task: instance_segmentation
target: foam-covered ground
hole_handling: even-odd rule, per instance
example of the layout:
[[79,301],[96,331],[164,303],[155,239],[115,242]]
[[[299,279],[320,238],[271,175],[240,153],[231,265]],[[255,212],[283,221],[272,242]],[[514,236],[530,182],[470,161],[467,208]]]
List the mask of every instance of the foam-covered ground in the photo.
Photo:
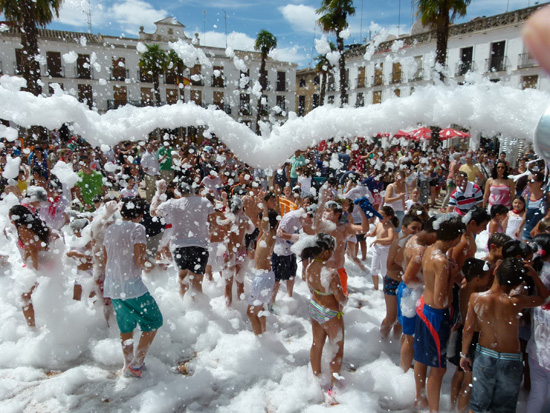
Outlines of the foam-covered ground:
[[[231,412],[314,412],[328,409],[332,412],[357,412],[410,411],[414,400],[414,383],[412,370],[405,374],[399,368],[399,340],[380,341],[379,326],[385,314],[383,292],[373,290],[371,279],[354,264],[348,261],[350,297],[345,313],[346,332],[344,368],[342,372],[345,387],[338,395],[339,406],[325,407],[323,395],[309,365],[309,351],[311,343],[311,327],[307,311],[308,289],[301,279],[297,279],[294,297],[290,299],[282,286],[276,306],[276,314],[268,317],[268,333],[260,339],[253,335],[245,312],[246,304],[235,299],[233,308],[226,308],[223,297],[223,282],[218,273],[204,285],[205,296],[179,298],[174,267],[163,272],[156,270],[145,277],[146,283],[159,304],[165,320],[147,357],[147,369],[140,380],[117,375],[122,363],[122,355],[115,320],[107,327],[100,307],[87,300],[76,302],[72,300],[72,269],[66,262],[62,270],[39,279],[40,284],[33,296],[38,329],[32,331],[26,327],[18,302],[18,284],[24,273],[15,246],[4,243],[3,252],[10,254],[11,265],[0,277],[0,310],[3,321],[0,326],[0,412],[83,412],[106,411],[135,412],[189,412],[208,411]],[[449,385],[454,367],[445,376],[442,399],[442,411],[449,407]],[[328,381],[330,347],[327,343],[323,357],[324,381]],[[487,237],[479,236],[479,256]],[[185,374],[176,371],[178,363],[184,365]]]

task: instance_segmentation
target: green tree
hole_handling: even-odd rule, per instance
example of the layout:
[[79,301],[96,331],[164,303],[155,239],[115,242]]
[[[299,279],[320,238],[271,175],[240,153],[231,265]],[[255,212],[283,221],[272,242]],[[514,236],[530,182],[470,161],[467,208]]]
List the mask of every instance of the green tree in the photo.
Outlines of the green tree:
[[[327,87],[328,75],[329,73],[333,73],[333,68],[325,55],[319,55],[314,58],[315,62],[316,60],[315,71],[321,75],[320,82],[320,95],[319,104],[320,106],[324,105],[325,96]],[[336,47],[333,42],[329,42],[330,47],[331,51],[335,51]]]
[[147,72],[152,78],[154,91],[155,105],[160,105],[161,98],[160,95],[160,80],[159,82],[160,75],[164,73],[168,66],[169,62],[167,53],[163,50],[162,50],[158,44],[154,44],[150,45],[146,45],[147,50],[140,54],[141,56],[139,63],[140,70]]
[[266,30],[261,30],[258,34],[253,48],[261,53],[261,63],[259,75],[260,91],[260,96],[257,103],[256,131],[259,135],[259,122],[261,114],[261,102],[264,90],[267,89],[267,80],[268,72],[267,74],[266,64],[269,52],[277,47],[277,39],[273,34]]
[[458,16],[465,16],[467,8],[472,0],[417,0],[417,13],[420,18],[423,25],[431,27],[436,33],[436,62],[441,66],[437,70],[441,80],[445,80],[441,69],[445,67],[447,55],[447,49],[449,34],[449,24]]
[[6,20],[14,22],[19,26],[21,33],[21,42],[24,55],[24,59],[21,63],[22,67],[22,74],[27,83],[27,91],[37,96],[41,94],[42,89],[39,83],[40,77],[40,67],[37,57],[39,55],[38,44],[38,26],[44,27],[53,20],[54,14],[59,18],[59,10],[63,0],[0,0],[0,12],[4,14]]
[[348,26],[347,17],[355,14],[355,10],[352,0],[322,0],[321,7],[315,11],[320,16],[318,22],[324,32],[332,32],[336,34],[337,49],[339,53],[339,72],[340,96],[341,106],[347,103],[348,99],[345,61],[344,50],[344,40],[340,35]]

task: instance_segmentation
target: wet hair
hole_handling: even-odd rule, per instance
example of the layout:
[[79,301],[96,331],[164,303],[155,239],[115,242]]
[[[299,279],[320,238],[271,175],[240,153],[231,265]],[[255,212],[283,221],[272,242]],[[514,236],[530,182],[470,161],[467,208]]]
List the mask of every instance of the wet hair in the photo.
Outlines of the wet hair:
[[503,260],[499,266],[496,271],[496,277],[500,285],[511,288],[515,288],[523,282],[527,280],[528,276],[525,268],[521,259],[513,257],[508,257]]
[[463,264],[462,271],[464,275],[467,282],[471,281],[475,278],[481,278],[486,275],[489,270],[489,266],[488,262],[480,259],[474,258],[467,258]]
[[488,241],[488,246],[495,245],[498,249],[498,247],[502,247],[508,242],[512,240],[512,238],[508,235],[504,233],[495,233],[493,234],[492,234]]
[[[268,218],[270,226],[270,229],[275,229],[277,226],[279,221],[278,217],[279,215],[277,211],[273,209],[269,209],[268,212]],[[259,213],[259,218],[262,219],[263,217],[263,211]]]
[[497,168],[499,164],[504,164],[505,168],[502,179],[508,179],[509,170],[508,166],[505,161],[500,160],[496,162],[494,167],[493,168],[491,176],[494,179],[498,179],[498,175]]
[[466,172],[462,171],[459,171],[455,174],[458,176],[460,175],[461,176],[467,180],[468,180],[468,176]]
[[525,259],[530,256],[533,252],[533,250],[528,244],[523,242],[519,240],[512,240],[505,243],[502,250],[502,255],[504,259],[506,258],[519,257]]
[[315,235],[314,244],[303,249],[301,255],[301,259],[305,260],[314,258],[323,252],[329,250],[334,250],[335,246],[335,239],[331,236],[324,233],[319,233]]
[[243,209],[243,202],[241,198],[237,196],[233,196],[235,197],[232,197],[229,203],[229,206],[232,213],[236,213]]
[[534,179],[538,182],[544,183],[544,174],[540,172],[534,172],[533,171],[531,179],[529,180]]
[[32,175],[38,175],[39,177],[46,178],[45,171],[41,166],[33,166],[31,172]]
[[406,228],[410,225],[415,222],[420,223],[423,227],[424,223],[423,221],[419,216],[412,214],[408,214],[406,215],[405,215],[401,223],[401,226]]
[[276,196],[274,192],[270,191],[266,193],[263,198],[264,201],[267,202],[272,198],[276,198]]
[[120,211],[121,216],[125,219],[133,220],[144,214],[145,210],[145,205],[143,200],[139,197],[125,197],[121,199],[122,205]]
[[192,193],[192,189],[191,185],[184,180],[182,179],[181,178],[177,185],[179,192],[183,195],[188,195]]
[[385,215],[390,217],[390,221],[396,229],[399,225],[399,220],[395,214],[395,213],[392,207],[386,205],[381,207],[380,206],[379,212],[384,213]]
[[462,220],[461,216],[457,214],[451,214],[447,219],[443,219],[439,224],[439,226],[436,230],[437,235],[437,239],[443,241],[452,241],[456,239],[462,235],[466,230],[466,226]]
[[438,217],[438,215],[433,215],[435,216],[430,217],[424,224],[423,230],[427,232],[428,233],[435,233],[436,231],[433,226]]
[[509,210],[506,206],[498,204],[493,206],[492,205],[490,214],[492,219],[496,218],[497,215],[507,214]]
[[75,233],[81,231],[86,227],[89,225],[89,221],[87,219],[83,218],[78,218],[71,221],[71,222],[69,226],[72,232]]
[[310,195],[303,197],[302,200],[303,201],[307,199],[310,201],[310,204],[316,204],[316,197],[312,195]]
[[9,216],[11,220],[13,220],[18,232],[21,227],[28,228],[37,236],[39,240],[47,245],[49,242],[50,230],[46,223],[32,214],[32,212],[26,207],[22,205],[15,205],[9,209]]
[[342,204],[336,201],[327,201],[324,207],[325,209],[329,209],[335,212],[335,213],[339,213],[341,218],[343,213],[343,209]]
[[409,215],[413,215],[417,216],[421,219],[424,224],[430,217],[426,210],[424,206],[419,204],[412,204],[410,208],[408,214]]
[[468,224],[473,221],[478,225],[482,224],[484,222],[489,222],[491,219],[491,215],[484,208],[477,206],[475,206],[469,210],[465,217],[469,217],[469,219],[467,223]]
[[533,238],[532,248],[535,252],[535,256],[533,260],[533,268],[538,272],[540,272],[543,266],[544,261],[549,258],[547,257],[550,253],[550,234],[539,234]]

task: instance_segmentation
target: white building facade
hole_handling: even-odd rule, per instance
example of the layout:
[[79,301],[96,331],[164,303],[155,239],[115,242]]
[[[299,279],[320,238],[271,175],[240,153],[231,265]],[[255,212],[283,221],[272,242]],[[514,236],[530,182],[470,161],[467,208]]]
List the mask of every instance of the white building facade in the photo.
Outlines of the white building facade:
[[[128,104],[136,106],[154,105],[153,84],[150,74],[141,72],[139,67],[140,55],[137,49],[140,42],[146,45],[158,44],[162,50],[169,51],[168,43],[178,41],[193,42],[184,33],[184,26],[173,18],[167,18],[155,23],[156,33],[145,33],[142,27],[138,38],[126,38],[44,29],[39,30],[39,41],[41,76],[44,95],[51,95],[57,85],[100,113]],[[252,87],[259,79],[261,56],[256,52],[235,51],[235,55],[245,63],[247,71],[241,71],[242,65],[237,68],[232,58],[227,57],[225,49],[198,45],[198,39],[194,41],[195,47],[200,48],[212,63],[212,67],[197,65],[178,73],[174,70],[167,71],[160,79],[161,104],[174,104],[179,101],[192,102],[205,107],[213,105],[227,113],[236,120],[250,125],[254,123],[257,111],[257,96],[251,93]],[[296,64],[273,60],[269,58],[267,62],[268,78],[268,88],[263,92],[266,104],[262,107],[262,115],[283,123],[289,111],[294,111],[296,80]],[[10,75],[19,75],[23,53],[21,47],[19,29],[13,28],[0,34],[0,73]]]
[[[468,71],[478,72],[492,81],[516,88],[534,88],[550,91],[550,79],[528,53],[522,41],[521,31],[527,18],[541,6],[536,6],[499,15],[476,19],[466,23],[451,26],[448,47],[447,63],[444,73],[458,82],[464,82],[464,76]],[[408,96],[413,93],[416,87],[433,82],[436,43],[435,32],[428,31],[417,21],[412,28],[412,34],[380,43],[368,61],[363,58],[369,44],[350,48],[346,53],[346,61],[349,83],[349,104],[357,107],[379,103],[392,96]],[[339,102],[338,86],[329,85],[326,100]],[[339,76],[334,76],[337,83]]]

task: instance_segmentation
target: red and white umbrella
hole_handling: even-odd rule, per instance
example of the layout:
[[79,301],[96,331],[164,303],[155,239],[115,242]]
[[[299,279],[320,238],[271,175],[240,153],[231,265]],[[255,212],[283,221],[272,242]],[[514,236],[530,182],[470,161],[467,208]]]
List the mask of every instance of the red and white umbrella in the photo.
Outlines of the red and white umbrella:
[[400,130],[394,134],[393,137],[398,138],[411,138],[411,136],[410,132],[407,132]]
[[455,138],[455,137],[462,138],[467,138],[471,136],[470,134],[463,132],[451,128],[447,128],[446,129],[442,129],[439,133],[441,140],[445,140]]
[[420,141],[418,140],[425,139],[430,139],[432,134],[432,130],[426,127],[422,127],[420,128],[415,130],[410,133],[413,140]]

